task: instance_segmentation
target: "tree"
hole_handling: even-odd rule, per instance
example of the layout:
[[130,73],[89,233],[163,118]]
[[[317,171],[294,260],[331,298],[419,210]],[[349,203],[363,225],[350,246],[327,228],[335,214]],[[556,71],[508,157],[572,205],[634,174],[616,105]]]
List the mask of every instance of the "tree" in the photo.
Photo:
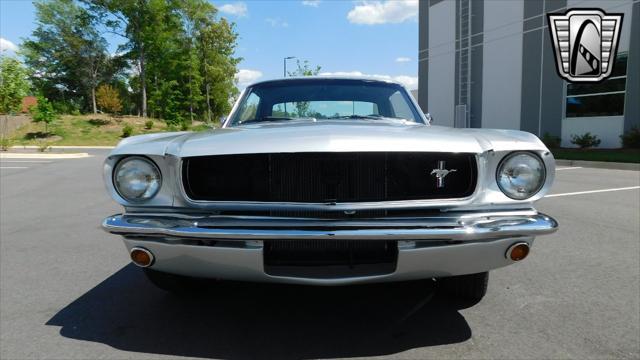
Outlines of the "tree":
[[223,19],[218,19],[215,7],[206,0],[79,0],[87,5],[94,17],[103,19],[103,25],[111,32],[125,38],[127,42],[119,48],[119,52],[134,65],[128,84],[133,94],[139,97],[141,115],[161,118],[176,125],[186,120],[191,121],[199,115],[205,115],[208,120],[228,111],[231,105],[229,100],[238,94],[234,79],[240,59],[234,56],[237,37],[234,26]]
[[28,74],[26,69],[24,67],[17,59],[0,55],[0,114],[5,114],[18,111],[22,103],[22,100],[28,93],[30,85],[27,79]]
[[[297,66],[296,70],[292,72],[288,72],[288,76],[314,76],[318,75],[321,69],[321,66],[317,65],[313,68],[309,66],[308,60],[304,60],[302,63],[299,59],[296,62]],[[300,117],[305,117],[310,116],[310,103],[305,101],[306,102],[295,102],[296,111],[296,115]]]
[[42,93],[50,99],[66,100],[72,98],[83,97],[85,105],[95,113],[97,111],[95,89],[100,81],[113,75],[109,72],[114,70],[109,66],[110,58],[106,50],[107,46],[106,40],[98,32],[96,24],[96,18],[84,8],[79,6],[74,0],[39,0],[35,2],[37,28],[32,32],[32,37],[23,42],[22,51],[26,63],[34,73],[34,81]]
[[321,66],[317,65],[313,68],[309,66],[309,64],[308,60],[304,60],[302,63],[299,59],[296,62],[297,66],[296,70],[292,72],[288,72],[289,77],[290,76],[314,76],[318,75],[321,70]]
[[206,98],[207,119],[210,123],[213,118],[217,118],[225,114],[230,110],[232,103],[231,99],[235,98],[239,92],[235,83],[235,76],[238,64],[242,59],[234,56],[238,35],[235,30],[235,25],[222,18],[219,22],[210,24],[201,30],[198,40],[198,50],[200,54],[204,91]]
[[97,90],[97,102],[101,109],[107,112],[112,114],[120,112],[122,109],[122,104],[118,90],[114,87],[108,84],[104,84],[99,86]]
[[34,123],[43,122],[45,125],[45,134],[48,134],[48,125],[52,123],[57,117],[52,105],[46,97],[39,96],[37,105],[31,108],[30,110],[32,117]]

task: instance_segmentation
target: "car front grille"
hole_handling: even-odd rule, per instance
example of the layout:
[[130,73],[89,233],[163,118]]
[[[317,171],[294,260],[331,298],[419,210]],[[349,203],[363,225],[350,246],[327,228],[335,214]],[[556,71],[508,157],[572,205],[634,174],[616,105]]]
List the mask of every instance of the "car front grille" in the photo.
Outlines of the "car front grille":
[[[184,189],[190,200],[203,201],[246,201],[269,202],[319,203],[365,202],[431,199],[451,199],[469,197],[475,190],[477,175],[475,154],[459,153],[385,152],[348,153],[290,153],[223,155],[192,157],[183,158],[182,172]],[[442,164],[445,169],[453,170],[444,179],[442,186],[438,188],[436,176],[431,172]]]

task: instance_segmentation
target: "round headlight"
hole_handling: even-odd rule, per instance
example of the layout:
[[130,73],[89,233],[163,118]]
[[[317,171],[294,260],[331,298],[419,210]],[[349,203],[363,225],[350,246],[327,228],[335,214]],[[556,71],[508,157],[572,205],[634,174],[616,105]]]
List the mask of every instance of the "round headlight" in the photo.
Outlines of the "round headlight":
[[119,194],[125,199],[132,202],[148,200],[154,197],[161,187],[161,173],[155,164],[147,158],[135,156],[125,158],[118,163],[115,169],[113,178],[115,187]]
[[504,158],[498,168],[497,175],[497,183],[502,192],[507,196],[516,200],[524,200],[536,194],[542,187],[544,183],[546,175],[545,167],[541,159],[537,156],[528,152],[515,152]]

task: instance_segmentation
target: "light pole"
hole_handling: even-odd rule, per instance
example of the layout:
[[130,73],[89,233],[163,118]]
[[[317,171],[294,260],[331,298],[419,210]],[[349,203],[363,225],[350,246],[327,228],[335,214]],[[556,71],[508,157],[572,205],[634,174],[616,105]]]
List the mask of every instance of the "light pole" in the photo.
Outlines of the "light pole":
[[287,60],[293,59],[297,58],[294,56],[288,56],[283,59],[283,64],[284,72],[283,70],[284,76],[285,77],[287,77],[287,73],[286,68],[287,64]]

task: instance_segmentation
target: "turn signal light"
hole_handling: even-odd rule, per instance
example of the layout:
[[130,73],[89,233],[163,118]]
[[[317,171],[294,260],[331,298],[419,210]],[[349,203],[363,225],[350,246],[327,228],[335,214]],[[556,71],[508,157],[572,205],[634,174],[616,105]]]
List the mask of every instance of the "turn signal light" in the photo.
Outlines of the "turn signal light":
[[154,258],[153,254],[149,250],[142,248],[132,248],[130,252],[130,256],[133,263],[141,267],[147,267],[153,264]]
[[513,245],[507,250],[506,257],[509,259],[513,261],[520,261],[524,259],[528,256],[530,249],[529,245],[526,243],[517,243]]

